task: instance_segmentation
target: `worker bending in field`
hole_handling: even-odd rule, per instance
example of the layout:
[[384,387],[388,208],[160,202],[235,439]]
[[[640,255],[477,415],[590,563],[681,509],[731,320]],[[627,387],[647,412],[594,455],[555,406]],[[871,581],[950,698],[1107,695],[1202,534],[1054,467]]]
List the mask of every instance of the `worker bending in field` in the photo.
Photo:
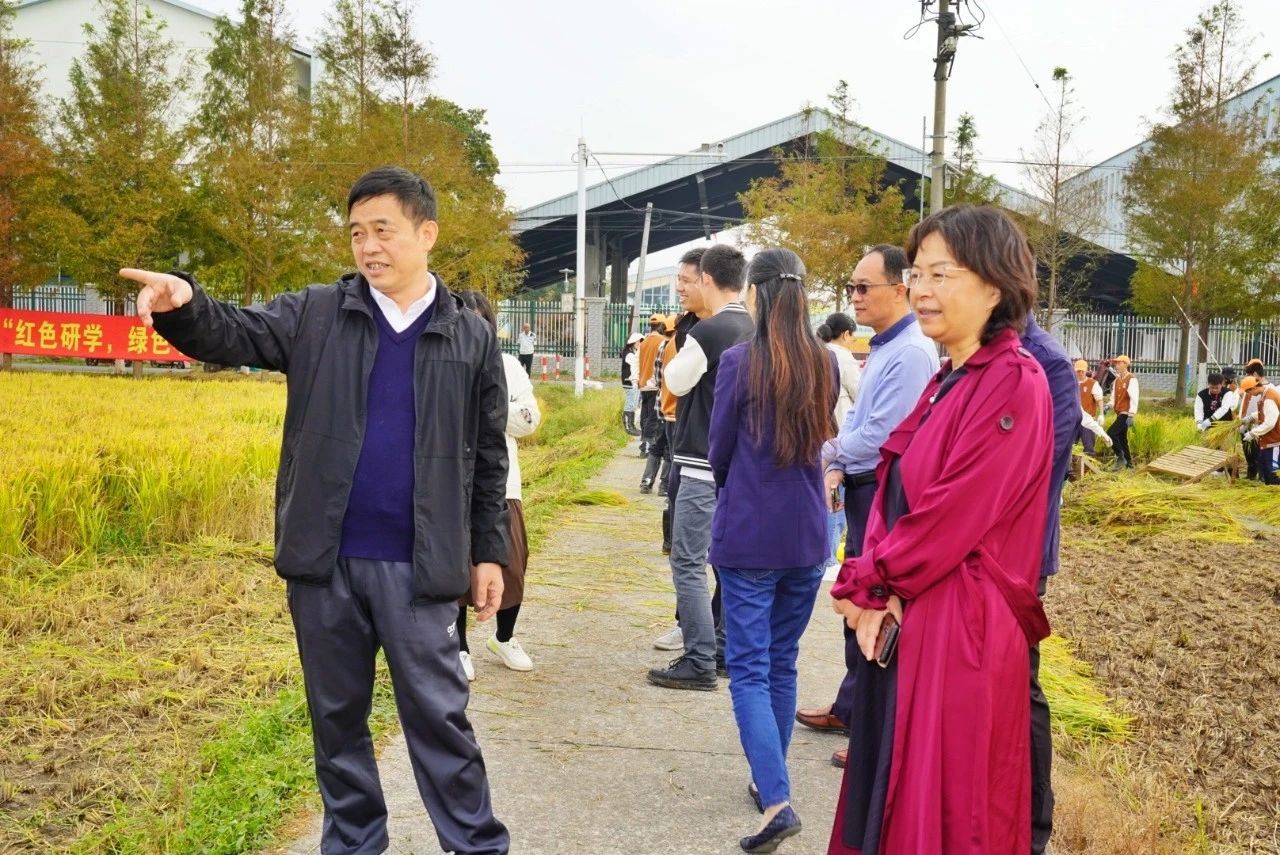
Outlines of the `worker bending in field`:
[[1268,485],[1280,485],[1276,470],[1280,468],[1280,391],[1264,377],[1260,379],[1254,376],[1247,376],[1240,386],[1249,394],[1247,411],[1243,414],[1241,431],[1246,440],[1251,440],[1254,447],[1254,458],[1259,480]]
[[1105,433],[1100,424],[1104,409],[1104,395],[1100,384],[1088,372],[1088,364],[1083,358],[1074,362],[1074,369],[1079,389],[1079,399],[1083,416],[1081,424],[1080,437],[1085,453],[1091,456],[1095,456],[1095,435],[1102,437],[1108,446],[1112,444],[1110,439]]
[[[1265,379],[1265,368],[1260,358],[1254,358],[1246,362],[1243,370],[1245,375],[1239,386],[1238,394],[1239,400],[1236,416],[1243,421],[1254,403],[1253,398],[1258,392],[1258,384]],[[1251,480],[1258,480],[1257,455],[1257,444],[1248,431],[1242,431],[1242,454],[1246,463],[1246,477]]]
[[1234,420],[1237,403],[1235,392],[1226,386],[1224,375],[1220,373],[1209,373],[1207,387],[1199,392],[1194,402],[1194,418],[1197,428],[1202,431],[1206,430],[1215,423]]

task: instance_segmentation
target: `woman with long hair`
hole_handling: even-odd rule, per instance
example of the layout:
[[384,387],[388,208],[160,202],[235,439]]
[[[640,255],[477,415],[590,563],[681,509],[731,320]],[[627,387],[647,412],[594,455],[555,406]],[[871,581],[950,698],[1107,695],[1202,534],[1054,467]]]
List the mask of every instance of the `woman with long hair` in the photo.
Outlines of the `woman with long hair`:
[[1045,373],[1019,340],[1036,297],[1035,262],[1026,237],[1006,214],[993,207],[955,206],[931,215],[913,228],[906,247],[910,301],[923,333],[945,348],[949,356],[914,408],[882,446],[877,489],[861,554],[846,559],[830,596],[856,636],[863,660],[851,666],[858,682],[849,713],[850,745],[828,855],[901,855],[943,852],[976,855],[1024,855],[1031,849],[1030,648],[1050,631],[1037,592],[1043,554],[1053,442],[1052,404]]
[[[529,552],[523,512],[521,478],[516,439],[531,434],[541,422],[541,415],[529,376],[517,359],[504,352],[502,358],[508,393],[508,415],[506,429],[506,441],[509,465],[506,492],[508,506],[510,555],[508,565],[503,568],[503,593],[496,619],[496,632],[485,645],[510,670],[530,671],[534,663],[513,634],[523,598],[526,570]],[[468,681],[476,678],[467,640],[467,609],[470,604],[469,595],[460,606],[457,623],[461,662]],[[464,305],[482,317],[496,330],[496,317],[491,305],[482,292],[472,290],[458,294]]]
[[767,249],[755,255],[747,271],[746,304],[756,323],[752,338],[725,351],[720,361],[709,433],[709,459],[719,488],[709,558],[720,574],[726,635],[726,659],[735,716],[752,777],[748,789],[764,817],[760,831],[739,840],[746,852],[773,852],[781,840],[800,832],[801,822],[791,805],[786,759],[794,718],[799,641],[811,617],[827,552],[826,507],[820,458],[822,443],[835,433],[832,415],[838,391],[835,358],[815,337],[809,324],[803,262],[789,249]]

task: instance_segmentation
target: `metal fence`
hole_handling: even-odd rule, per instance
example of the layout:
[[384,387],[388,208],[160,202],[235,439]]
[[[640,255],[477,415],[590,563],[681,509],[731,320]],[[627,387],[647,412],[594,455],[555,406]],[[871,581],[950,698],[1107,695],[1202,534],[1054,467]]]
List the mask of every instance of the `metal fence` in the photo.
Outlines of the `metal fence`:
[[[497,318],[499,338],[505,351],[515,355],[518,350],[518,340],[523,324],[528,323],[537,337],[536,353],[540,355],[571,357],[575,355],[575,315],[573,311],[565,311],[558,302],[506,300],[499,304]],[[605,358],[616,358],[621,351],[629,334],[632,320],[632,306],[624,303],[611,303],[604,306],[602,351]],[[649,315],[654,313],[667,314],[678,312],[678,307],[644,306],[635,308],[643,329]]]
[[[1122,354],[1130,355],[1135,372],[1151,374],[1175,374],[1179,359],[1180,327],[1164,319],[1125,315],[1069,314],[1056,320],[1051,330],[1073,358],[1083,358],[1092,362]],[[1210,323],[1207,341],[1210,366],[1241,366],[1250,358],[1259,357],[1269,364],[1280,362],[1280,323],[1248,323],[1216,321]],[[1197,351],[1198,331],[1192,329],[1189,362],[1194,363]]]
[[104,298],[76,284],[69,277],[64,277],[61,282],[54,280],[31,289],[16,290],[12,296],[12,308],[17,310],[71,313],[133,315],[136,311],[133,298]]

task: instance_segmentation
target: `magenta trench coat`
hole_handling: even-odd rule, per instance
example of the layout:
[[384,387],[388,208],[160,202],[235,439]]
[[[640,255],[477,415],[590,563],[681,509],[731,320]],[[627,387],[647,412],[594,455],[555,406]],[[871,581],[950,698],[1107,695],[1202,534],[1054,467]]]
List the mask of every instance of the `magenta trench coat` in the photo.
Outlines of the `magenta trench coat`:
[[[1053,438],[1051,401],[1045,375],[1008,329],[967,360],[964,375],[921,424],[946,368],[929,384],[918,405],[884,444],[880,469],[881,492],[875,499],[862,555],[846,561],[830,594],[866,608],[883,608],[890,592],[907,602],[899,643],[895,730],[881,841],[881,853],[1026,854],[1030,847],[1029,647],[1048,635],[1049,625],[1035,591],[1041,563]],[[888,534],[883,515],[883,483],[889,462],[898,455],[907,511]],[[842,802],[831,843],[841,840]]]

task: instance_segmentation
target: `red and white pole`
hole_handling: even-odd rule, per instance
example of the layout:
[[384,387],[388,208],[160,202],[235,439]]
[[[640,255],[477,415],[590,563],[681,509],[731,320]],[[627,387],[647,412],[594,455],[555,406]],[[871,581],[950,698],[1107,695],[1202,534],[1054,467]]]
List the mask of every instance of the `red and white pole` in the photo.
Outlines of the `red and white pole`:
[[589,380],[591,376],[590,367],[590,363],[589,356],[584,356],[584,379]]
[[555,380],[559,381],[561,377],[561,358],[560,354],[556,354],[555,359]]
[[541,358],[541,381],[545,383],[548,379],[548,357],[544,354]]

